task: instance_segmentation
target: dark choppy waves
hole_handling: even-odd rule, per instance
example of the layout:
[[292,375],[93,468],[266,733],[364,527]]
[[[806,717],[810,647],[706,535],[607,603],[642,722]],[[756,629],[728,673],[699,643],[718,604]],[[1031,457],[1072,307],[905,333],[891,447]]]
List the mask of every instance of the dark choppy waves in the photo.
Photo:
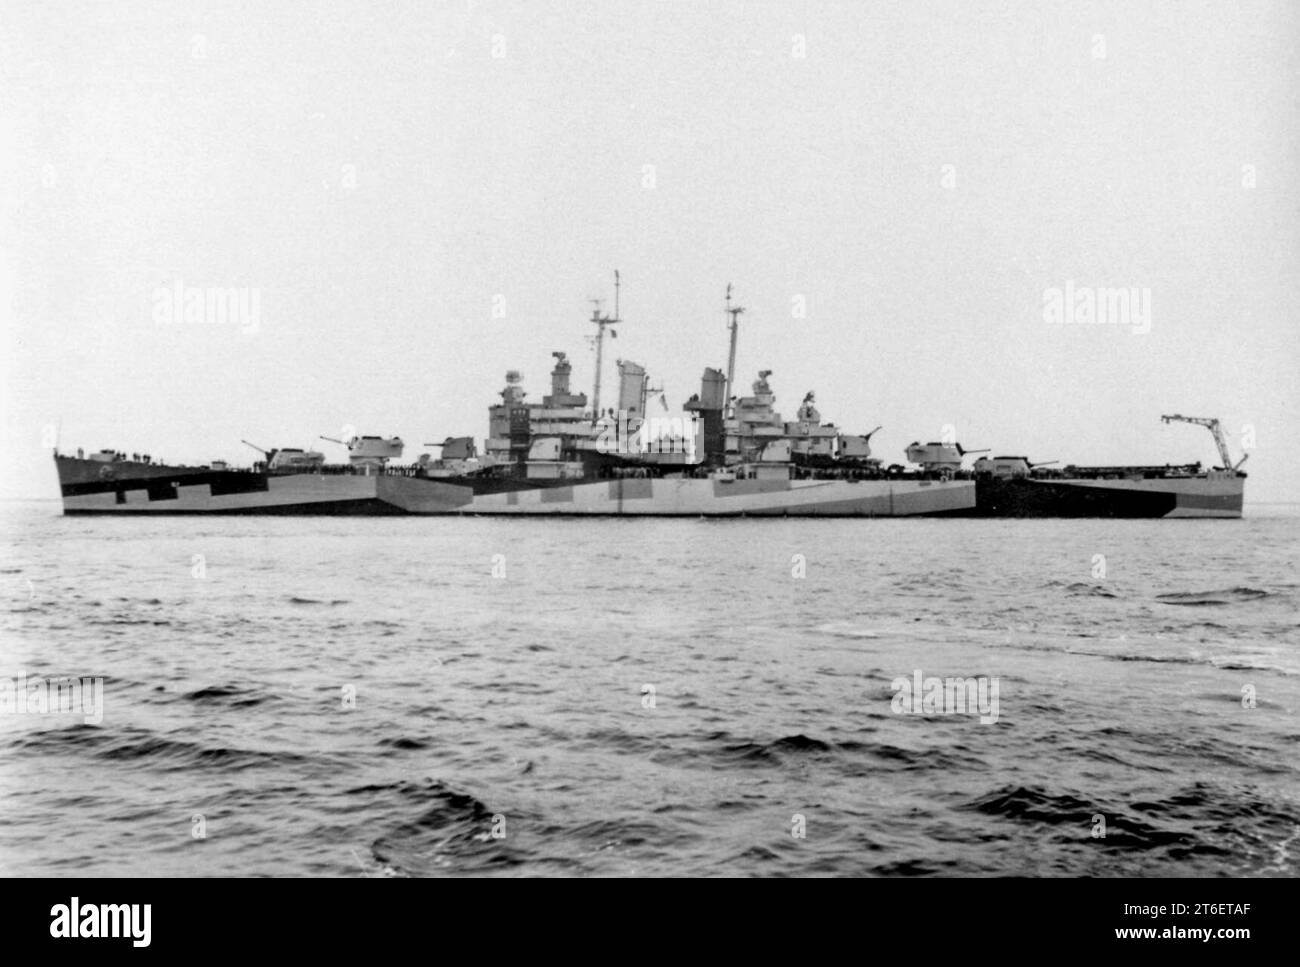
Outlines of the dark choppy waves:
[[1157,595],[1155,599],[1165,604],[1180,605],[1228,605],[1240,602],[1248,602],[1269,597],[1271,592],[1261,589],[1246,587],[1234,587],[1220,590],[1192,592],[1175,592]]
[[[102,676],[104,715],[0,716],[0,873],[112,875],[974,875],[1297,875],[1300,846],[1300,674],[1296,522],[995,522],[653,522],[349,521],[54,521],[29,522],[4,561],[6,674]],[[893,681],[922,675],[999,677],[999,721],[983,726],[972,715],[894,714]],[[808,576],[793,580],[789,560],[805,554]],[[1090,574],[1094,554],[1105,554],[1110,577]],[[192,555],[204,554],[208,577],[192,576]],[[492,577],[493,555],[505,556],[506,578]]]

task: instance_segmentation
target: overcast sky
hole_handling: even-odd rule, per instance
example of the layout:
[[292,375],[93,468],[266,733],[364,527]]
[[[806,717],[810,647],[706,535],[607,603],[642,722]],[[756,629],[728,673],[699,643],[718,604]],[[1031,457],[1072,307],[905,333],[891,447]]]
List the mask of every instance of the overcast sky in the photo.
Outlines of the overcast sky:
[[[1222,417],[1235,453],[1252,429],[1249,500],[1300,500],[1296,422],[1300,364],[1298,4],[1280,3],[482,3],[6,3],[0,30],[4,156],[0,160],[0,309],[5,313],[3,496],[56,496],[49,434],[67,451],[108,447],[191,463],[256,457],[239,442],[343,450],[317,440],[346,426],[419,444],[458,434],[483,438],[507,368],[521,369],[532,400],[546,392],[553,349],[571,354],[576,388],[591,392],[590,298],[613,298],[612,270],[623,273],[622,330],[605,356],[642,362],[677,412],[706,365],[726,367],[725,286],[733,282],[743,315],[737,369],[742,388],[766,368],[786,416],[814,389],[824,418],[859,433],[884,424],[872,445],[888,464],[951,423],[964,446],[1078,463],[1217,461],[1208,432],[1159,422],[1162,412]],[[1150,309],[1104,325],[1044,320],[1068,284],[1076,301],[1099,289],[1132,289]],[[176,289],[246,289],[257,318],[214,324],[165,313]]]

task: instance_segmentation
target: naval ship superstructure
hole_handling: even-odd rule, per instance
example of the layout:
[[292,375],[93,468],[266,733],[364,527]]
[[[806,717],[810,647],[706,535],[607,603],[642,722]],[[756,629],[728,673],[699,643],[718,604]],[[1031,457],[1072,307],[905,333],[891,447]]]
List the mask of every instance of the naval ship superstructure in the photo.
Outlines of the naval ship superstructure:
[[412,463],[401,463],[405,445],[399,437],[353,436],[346,440],[322,438],[348,448],[347,463],[330,464],[322,452],[295,448],[260,449],[263,459],[244,468],[217,461],[201,466],[170,465],[145,455],[111,451],[55,455],[65,514],[497,515],[748,516],[1241,517],[1245,474],[1231,461],[1218,420],[1168,416],[1164,420],[1199,423],[1213,432],[1223,466],[1203,470],[1201,465],[1054,467],[1016,456],[982,456],[967,468],[965,458],[975,453],[952,441],[914,443],[905,449],[907,464],[885,464],[871,452],[872,431],[852,434],[822,419],[811,391],[789,421],[776,409],[770,370],[760,370],[748,396],[732,396],[740,306],[732,306],[729,286],[726,307],[730,340],[727,370],[705,368],[698,391],[673,415],[641,364],[617,359],[617,406],[601,407],[603,335],[623,320],[594,311],[596,374],[592,398],[571,388],[572,366],[565,352],[553,352],[550,393],[530,403],[518,370],[507,371],[499,402],[488,407],[488,435],[481,453],[474,437],[449,437]]

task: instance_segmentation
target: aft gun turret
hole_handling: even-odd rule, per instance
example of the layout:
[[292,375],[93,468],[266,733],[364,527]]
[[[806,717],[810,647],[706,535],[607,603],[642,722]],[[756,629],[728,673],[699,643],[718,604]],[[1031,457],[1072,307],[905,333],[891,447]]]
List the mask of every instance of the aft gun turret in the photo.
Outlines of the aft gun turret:
[[905,454],[909,462],[919,465],[925,473],[937,473],[943,476],[949,476],[961,470],[964,455],[989,452],[988,448],[971,450],[964,449],[960,443],[931,442],[923,444],[918,441],[906,447]]
[[1060,462],[1056,460],[1041,462],[1030,462],[1026,456],[996,456],[991,458],[987,457],[982,457],[974,463],[972,470],[978,476],[988,475],[999,478],[1024,477],[1029,476],[1032,470]]

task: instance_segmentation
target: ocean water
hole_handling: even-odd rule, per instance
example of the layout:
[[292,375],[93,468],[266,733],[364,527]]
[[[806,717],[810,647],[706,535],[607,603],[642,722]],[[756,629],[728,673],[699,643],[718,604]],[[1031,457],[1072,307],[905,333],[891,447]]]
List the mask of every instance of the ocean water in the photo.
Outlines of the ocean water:
[[[1294,508],[1265,508],[1240,521],[696,520],[60,518],[54,503],[7,505],[4,509],[0,676],[102,676],[102,714],[0,714],[0,874],[109,876],[776,875],[1293,876],[1300,872],[1300,524]],[[908,711],[895,680],[921,675],[997,682],[997,720],[966,707]]]

